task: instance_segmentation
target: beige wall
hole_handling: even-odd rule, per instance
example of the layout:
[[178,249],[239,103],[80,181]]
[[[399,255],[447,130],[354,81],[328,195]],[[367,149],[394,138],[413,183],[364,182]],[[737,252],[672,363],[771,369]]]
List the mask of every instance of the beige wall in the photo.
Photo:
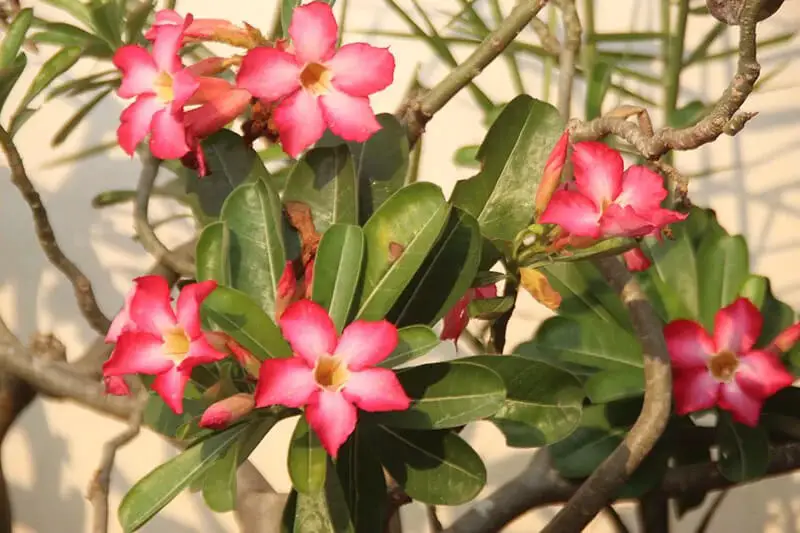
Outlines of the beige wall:
[[[797,61],[770,84],[775,90],[752,97],[746,107],[761,112],[737,138],[723,138],[713,146],[678,158],[682,169],[689,172],[711,167],[731,167],[715,176],[691,183],[693,200],[715,207],[727,229],[744,233],[749,238],[753,269],[772,278],[776,292],[795,307],[800,307],[800,239],[796,234],[800,219],[800,65]],[[139,165],[116,150],[109,155],[51,169],[43,167],[54,158],[113,137],[122,103],[111,99],[95,111],[66,144],[55,151],[47,144],[52,133],[81,103],[75,99],[48,103],[25,127],[17,139],[30,173],[41,193],[64,249],[92,278],[104,311],[114,313],[132,278],[151,262],[133,240],[129,206],[95,212],[88,203],[94,194],[108,188],[133,188]],[[3,464],[10,484],[18,532],[73,533],[89,531],[90,508],[83,495],[105,441],[123,427],[72,405],[38,400],[24,415],[3,446]],[[6,167],[0,170],[0,313],[24,338],[36,330],[55,332],[68,346],[70,357],[77,358],[94,336],[80,318],[68,284],[45,260],[35,241],[27,209],[8,180]],[[787,532],[800,530],[800,477],[789,476],[733,491],[723,505],[710,532]],[[423,178],[438,183],[449,193],[456,180],[469,174],[452,166],[450,156],[457,146],[480,141],[479,116],[465,95],[452,101],[429,125],[422,168]],[[222,533],[236,530],[231,516],[208,513],[200,497],[183,494],[144,529],[156,533]],[[113,509],[129,486],[175,451],[149,432],[120,452],[112,484]],[[488,424],[477,424],[465,433],[489,466],[487,494],[521,468],[530,452],[506,449],[500,433]],[[274,1],[181,0],[181,7],[199,16],[218,16],[267,28]],[[600,0],[597,26],[608,31],[626,31],[633,22],[657,30],[657,0]],[[396,85],[374,98],[374,107],[382,112],[394,110],[419,59],[431,55],[418,43],[373,39],[375,44],[391,44],[398,61]],[[253,458],[279,490],[289,489],[284,456],[291,425],[285,422],[260,445]],[[733,62],[709,68],[691,68],[684,77],[684,99],[715,99],[733,72]],[[405,28],[387,13],[379,0],[350,0],[349,28]],[[510,341],[515,343],[527,338],[547,312],[522,294]],[[779,15],[761,25],[765,35],[800,26],[800,6],[797,0],[788,0]],[[484,72],[479,83],[497,98],[513,97],[502,61]],[[537,531],[554,510],[542,510],[516,522],[508,531],[520,533]],[[407,506],[402,510],[410,531],[426,531],[422,506]],[[763,54],[767,65],[776,65],[799,54],[800,44]],[[540,95],[540,67],[527,64],[525,77],[531,94]],[[425,81],[436,81],[447,71],[430,59],[420,65]],[[173,245],[185,238],[189,225],[173,226],[162,234]],[[710,24],[692,18],[690,42],[697,43]],[[422,1],[431,11],[455,8],[456,1]],[[676,531],[694,531],[701,513],[693,512]],[[166,205],[153,208],[154,219],[171,212]],[[442,509],[445,524],[462,509]],[[450,357],[455,353],[450,345],[440,348],[437,357]],[[589,530],[609,531],[600,518]],[[97,67],[87,60],[78,70],[88,73]],[[122,531],[112,517],[111,532]],[[575,97],[580,103],[584,90],[579,86]],[[634,516],[625,509],[625,517],[632,523]],[[736,43],[732,33],[725,47]],[[513,1],[502,2],[509,10]]]

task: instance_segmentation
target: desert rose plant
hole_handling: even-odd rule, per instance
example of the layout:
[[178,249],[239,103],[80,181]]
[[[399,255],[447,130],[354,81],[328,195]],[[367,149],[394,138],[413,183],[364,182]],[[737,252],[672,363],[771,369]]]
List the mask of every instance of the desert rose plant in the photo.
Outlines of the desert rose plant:
[[[393,0],[384,0],[453,70],[431,88],[415,82],[396,114],[376,112],[369,98],[396,82],[394,51],[349,38],[329,1],[276,0],[275,27],[192,16],[173,3],[53,0],[74,22],[46,21],[15,5],[0,50],[0,107],[26,66],[25,46],[59,44],[0,133],[12,180],[30,206],[42,248],[73,284],[81,311],[105,343],[88,364],[44,363],[3,326],[0,334],[0,369],[43,393],[71,399],[130,422],[130,429],[109,444],[89,495],[95,508],[95,532],[107,529],[108,485],[115,451],[147,426],[180,448],[180,453],[130,486],[116,513],[124,531],[139,530],[185,488],[201,493],[210,510],[236,513],[244,531],[383,533],[402,530],[398,509],[411,501],[428,505],[432,526],[450,533],[496,532],[527,510],[546,504],[565,503],[544,532],[577,532],[617,500],[675,501],[680,514],[699,505],[710,491],[799,467],[797,433],[800,393],[793,385],[800,366],[800,324],[793,309],[774,295],[767,279],[750,270],[746,241],[721,227],[713,211],[692,205],[674,151],[695,149],[743,128],[756,114],[740,111],[758,78],[756,24],[778,11],[781,1],[677,2],[678,27],[670,34],[671,2],[666,0],[664,47],[682,44],[667,62],[666,126],[655,129],[641,98],[614,83],[611,73],[634,76],[625,56],[599,47],[591,0],[579,12],[574,0],[519,0],[507,16],[494,0],[492,28],[470,1],[450,21],[472,38],[441,36],[417,3],[426,31]],[[97,91],[95,99],[52,138],[56,145],[111,91],[125,101],[113,147],[143,161],[136,191],[108,191],[94,200],[98,208],[132,200],[137,239],[160,262],[154,271],[134,278],[117,314],[109,320],[98,307],[89,281],[61,250],[13,138],[33,112],[32,101],[46,89],[50,97]],[[478,170],[459,182],[448,199],[417,165],[425,126],[450,99],[465,89],[484,112],[488,129],[480,146],[459,149],[455,162]],[[450,524],[439,524],[435,508],[475,500],[487,481],[484,460],[461,435],[466,426],[479,420],[494,423],[510,447],[534,449],[529,467]],[[680,70],[728,28],[739,25],[738,71],[718,103],[677,109]],[[251,487],[268,485],[247,458],[279,421],[291,417],[296,425],[286,455],[293,490],[287,496]],[[149,200],[157,194],[171,198],[191,212],[198,233],[176,250],[163,245],[148,214]],[[528,95],[514,55],[529,49],[558,67],[559,94]],[[506,344],[506,333],[521,289],[555,312],[516,347]],[[481,70],[501,55],[508,61],[518,96],[495,104],[474,82]],[[682,56],[688,18],[710,14],[721,21],[686,62]],[[55,84],[84,54],[109,63],[108,72]],[[586,117],[570,117],[574,78],[587,78]],[[423,357],[448,341],[457,345],[455,359],[433,362]],[[476,46],[461,64],[449,53],[449,42],[456,38]],[[530,23],[543,45],[527,49],[516,35]],[[603,112],[606,93],[624,93],[634,101]],[[545,13],[565,26],[560,37],[538,16]],[[174,174],[169,186],[154,186],[160,168]],[[646,34],[631,32],[618,39],[638,41]],[[208,44],[228,44],[220,56]]]

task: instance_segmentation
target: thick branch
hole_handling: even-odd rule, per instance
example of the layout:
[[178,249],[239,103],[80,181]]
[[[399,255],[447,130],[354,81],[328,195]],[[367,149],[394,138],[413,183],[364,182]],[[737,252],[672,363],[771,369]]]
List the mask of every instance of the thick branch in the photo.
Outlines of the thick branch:
[[409,105],[404,121],[408,128],[408,134],[411,144],[415,143],[424,130],[426,124],[436,112],[481,73],[483,69],[502,53],[515,38],[546,4],[548,0],[518,0],[517,5],[497,29],[490,33],[468,58],[423,96]]
[[65,275],[72,284],[77,302],[83,315],[95,331],[104,335],[110,325],[110,321],[99,308],[89,279],[79,268],[76,264],[66,257],[58,244],[46,210],[39,194],[27,175],[22,159],[11,137],[6,130],[0,127],[0,144],[9,164],[12,182],[18,189],[29,206],[32,213],[36,234],[42,248],[49,261]]

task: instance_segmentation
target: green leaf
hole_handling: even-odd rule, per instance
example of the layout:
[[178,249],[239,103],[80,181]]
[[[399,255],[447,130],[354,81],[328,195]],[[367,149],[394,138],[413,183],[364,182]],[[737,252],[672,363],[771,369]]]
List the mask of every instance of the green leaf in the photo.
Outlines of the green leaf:
[[521,94],[508,104],[489,130],[478,153],[478,157],[482,164],[482,170],[474,177],[458,182],[451,197],[452,202],[477,218],[484,235],[490,239],[511,241],[517,233],[529,224],[533,211],[534,196],[547,158],[565,127],[556,109],[551,105]]
[[174,498],[195,479],[204,474],[227,449],[232,446],[247,428],[247,424],[240,424],[212,434],[207,438],[194,444],[179,455],[158,467],[143,478],[127,492],[119,506],[118,513],[119,519],[124,531],[130,533],[139,529]]
[[1,111],[8,97],[25,68],[27,64],[27,57],[24,53],[20,53],[13,62],[12,64],[6,67],[0,68],[0,109]]
[[228,261],[230,246],[230,240],[225,222],[215,222],[206,226],[201,233],[196,246],[196,281],[215,280],[221,285],[228,285],[230,281],[230,271]]
[[441,429],[459,426],[494,415],[504,404],[506,393],[502,380],[498,374],[482,365],[459,361],[451,361],[424,365],[398,370],[397,377],[412,402],[409,410],[365,414],[365,418],[386,426],[413,429]]
[[388,315],[390,321],[400,326],[423,323],[434,324],[446,314],[468,290],[477,273],[480,260],[482,240],[478,224],[474,217],[455,207],[450,213],[447,223],[438,240],[413,278]]
[[504,404],[490,420],[504,433],[507,445],[513,447],[537,447],[556,442],[568,436],[580,422],[584,395],[580,380],[570,373],[546,363],[531,360],[515,355],[481,356],[469,357],[466,361],[480,364],[495,371],[503,379],[507,392]]
[[520,345],[515,351],[526,358],[531,356],[538,360],[550,360],[554,362],[563,362],[585,368],[601,370],[640,369],[644,367],[640,344],[629,332],[615,325],[587,318],[579,321],[558,316],[545,320],[539,328],[533,340]]
[[611,83],[612,66],[604,62],[595,62],[587,79],[587,89],[585,111],[586,119],[589,120],[599,117],[602,113],[602,106]]
[[183,169],[187,177],[187,192],[197,194],[202,210],[208,215],[214,217],[219,216],[224,202],[237,186],[245,182],[255,182],[261,180],[270,183],[270,176],[257,153],[245,143],[243,137],[227,129],[222,129],[200,142],[206,158],[209,175],[201,177],[193,170]]
[[433,505],[458,505],[474,499],[486,483],[486,469],[480,457],[462,438],[450,431],[418,431],[400,430],[379,425],[374,431],[375,447],[384,466],[408,495],[416,500]]
[[0,43],[0,71],[13,66],[24,42],[26,34],[33,20],[33,10],[30,8],[25,8],[18,12],[11,23],[6,30],[4,37]]
[[360,227],[346,224],[333,224],[322,236],[314,264],[312,299],[326,308],[338,331],[341,332],[348,319],[360,278],[364,247],[364,235]]
[[310,429],[304,416],[301,416],[298,420],[289,445],[288,460],[288,468],[293,487],[300,493],[308,494],[318,492],[324,487],[327,467],[327,455],[316,434]]
[[179,415],[166,405],[161,397],[151,392],[148,398],[143,415],[143,424],[159,434],[172,438],[176,437],[181,426],[191,421],[195,413],[200,413],[206,408],[206,402],[199,402],[195,400],[184,398],[183,404],[184,408],[184,413]]
[[513,308],[515,300],[512,296],[504,296],[503,297],[485,298],[470,301],[467,307],[467,313],[470,318],[476,318],[486,320],[495,320]]
[[456,150],[453,156],[453,163],[457,166],[472,168],[480,168],[480,163],[477,159],[477,155],[480,147],[480,145],[468,145],[460,147]]
[[75,129],[88,115],[113,89],[110,87],[98,93],[90,100],[80,107],[55,133],[51,141],[51,146],[56,147],[62,144],[72,133]]
[[769,440],[766,430],[759,426],[754,428],[735,422],[728,413],[720,413],[717,429],[717,442],[719,446],[719,456],[718,467],[723,476],[732,482],[737,483],[761,477],[766,471],[769,461]]
[[297,493],[294,518],[291,531],[298,533],[314,532],[323,533],[355,533],[343,488],[335,470],[329,462],[326,477],[325,490],[312,494]]
[[59,9],[70,15],[87,26],[88,27],[92,27],[92,20],[90,11],[87,3],[77,0],[42,0],[43,2]]
[[[432,183],[419,182],[403,188],[386,201],[365,224],[366,259],[363,287],[358,306],[357,318],[367,320],[380,320],[386,315],[423,263],[426,255],[434,245],[447,220],[450,207],[445,201],[440,188]],[[402,248],[398,257],[393,257],[393,251],[398,245]]]
[[781,332],[795,322],[795,312],[789,305],[777,299],[772,292],[770,280],[766,277],[755,275],[749,275],[738,294],[749,299],[761,312],[764,319],[762,331],[756,343],[756,347],[765,347]]
[[726,235],[715,240],[709,244],[702,245],[698,252],[698,284],[700,288],[699,304],[701,321],[708,331],[713,330],[714,318],[717,311],[733,302],[749,273],[749,258],[746,242],[742,236],[730,236]]
[[601,371],[589,377],[584,385],[586,393],[593,404],[600,404],[640,395],[644,392],[645,387],[644,374],[641,369],[617,369]]
[[477,273],[471,284],[471,288],[478,288],[496,284],[501,281],[505,281],[507,278],[506,274],[490,271],[483,271]]
[[43,24],[37,24],[42,30],[30,35],[29,39],[38,44],[47,44],[61,46],[75,46],[83,48],[83,57],[92,57],[111,60],[116,49],[111,47],[108,42],[95,35],[73,25],[67,23],[55,22],[48,22]]
[[239,447],[238,442],[226,450],[208,469],[203,475],[203,498],[206,504],[212,511],[220,513],[232,511],[235,507],[236,485],[236,474],[239,462]]
[[378,366],[389,368],[393,368],[421,356],[425,355],[439,345],[440,341],[437,335],[431,328],[421,325],[413,325],[398,329],[398,342],[397,346],[387,358],[378,364]]
[[365,430],[357,426],[354,432],[340,450],[336,464],[336,469],[354,526],[356,533],[370,533],[383,531],[385,525],[387,501],[386,494],[386,483],[382,467],[374,448],[374,443],[369,440]]
[[125,30],[126,42],[136,44],[142,36],[142,31],[148,20],[148,18],[155,8],[155,0],[142,0],[138,5],[128,12],[125,23]]
[[537,244],[530,248],[519,250],[517,260],[520,266],[531,268],[540,268],[560,262],[580,262],[586,259],[616,256],[636,246],[637,243],[635,239],[623,237],[604,239],[590,246],[582,248],[574,248],[568,247],[558,254],[553,254]]
[[232,286],[242,291],[255,300],[269,316],[274,316],[276,292],[279,280],[285,268],[286,258],[283,239],[283,217],[281,204],[278,197],[265,180],[259,179],[254,182],[241,185],[230,194],[221,209],[220,220],[226,223],[230,236],[230,248],[229,261]]
[[304,203],[310,207],[315,228],[320,233],[325,232],[330,225],[337,223],[358,224],[358,196],[355,170],[349,149],[344,145],[330,148],[316,148],[311,150],[297,162],[290,173],[282,198],[284,203],[295,201]]
[[90,0],[90,13],[92,24],[98,35],[108,42],[112,48],[116,48],[122,45],[121,24],[122,18],[115,0]]
[[201,310],[202,315],[228,334],[260,360],[271,358],[284,358],[292,355],[292,350],[286,342],[275,324],[260,308],[254,301],[245,294],[235,289],[219,285],[204,301]]

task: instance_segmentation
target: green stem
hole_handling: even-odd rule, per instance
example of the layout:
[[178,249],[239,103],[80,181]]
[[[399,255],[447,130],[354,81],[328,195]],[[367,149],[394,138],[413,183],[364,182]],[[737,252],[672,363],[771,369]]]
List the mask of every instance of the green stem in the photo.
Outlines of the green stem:
[[[677,107],[678,96],[680,87],[680,77],[682,72],[683,60],[689,5],[689,0],[678,0],[678,13],[674,34],[668,26],[667,38],[669,45],[666,52],[665,87],[665,98],[664,103],[666,116],[668,124]],[[669,21],[669,14],[667,8],[667,21]]]
[[[544,64],[543,80],[542,99],[545,101],[549,101],[552,82],[553,71],[555,67],[555,56],[551,55],[546,55],[543,62]],[[556,28],[557,20],[555,13],[555,9],[551,7],[548,11],[548,19],[547,21],[548,27],[551,33],[555,32]]]
[[[509,50],[504,55],[510,71],[515,89],[518,94],[525,94],[525,90],[524,83],[515,54]],[[499,25],[503,19],[503,15],[499,0],[491,0],[491,6],[495,25]]]
[[337,46],[341,46],[345,32],[346,16],[348,12],[348,0],[341,0],[341,11],[339,29],[339,33]]
[[584,0],[584,19],[583,23],[584,29],[585,41],[582,48],[583,59],[582,63],[585,72],[591,72],[594,66],[596,59],[597,49],[595,35],[595,21],[594,0]]

